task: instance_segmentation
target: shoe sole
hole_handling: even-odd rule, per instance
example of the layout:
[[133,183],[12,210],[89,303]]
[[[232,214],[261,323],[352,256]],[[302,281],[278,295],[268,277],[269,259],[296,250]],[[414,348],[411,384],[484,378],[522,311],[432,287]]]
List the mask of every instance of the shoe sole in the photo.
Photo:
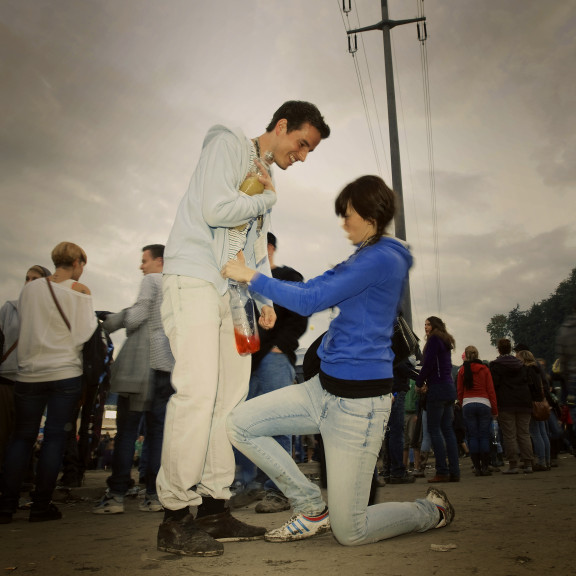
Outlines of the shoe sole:
[[188,552],[184,550],[175,548],[172,548],[169,546],[157,544],[157,548],[159,551],[166,552],[179,555],[193,557],[214,557],[223,555],[224,550],[215,550],[200,552]]
[[297,534],[286,537],[281,536],[277,537],[272,537],[265,535],[264,539],[269,542],[273,542],[277,543],[282,542],[290,542],[305,539],[311,538],[329,533],[331,530],[330,526],[326,526],[319,529],[312,534],[308,533]]
[[143,512],[159,512],[163,511],[163,507],[160,505],[156,505],[158,506],[143,507],[139,507],[139,510]]
[[109,515],[120,514],[124,513],[124,510],[119,510],[101,509],[92,510],[93,515],[94,514],[101,515]]
[[222,543],[229,542],[239,542],[259,540],[264,539],[264,534],[261,535],[248,537],[230,537],[214,538],[214,541],[215,540]]

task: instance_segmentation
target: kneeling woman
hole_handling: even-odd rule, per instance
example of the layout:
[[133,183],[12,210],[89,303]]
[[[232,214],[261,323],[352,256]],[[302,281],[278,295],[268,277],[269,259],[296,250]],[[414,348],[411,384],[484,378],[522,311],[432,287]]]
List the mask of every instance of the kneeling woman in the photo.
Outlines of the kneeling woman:
[[[222,272],[223,276],[242,282],[249,282],[251,289],[304,316],[333,307],[339,308],[339,314],[332,322],[317,352],[321,362],[320,373],[303,384],[284,388],[251,400],[237,407],[228,418],[228,433],[232,443],[269,476],[289,499],[296,515],[280,528],[268,532],[265,537],[269,541],[292,541],[327,532],[331,528],[336,539],[343,545],[360,545],[411,532],[418,532],[449,525],[455,512],[442,491],[430,487],[427,497],[411,502],[368,505],[370,485],[391,407],[394,357],[391,347],[391,337],[399,304],[412,260],[409,250],[399,241],[384,234],[395,213],[395,195],[378,176],[364,176],[345,186],[335,201],[336,214],[344,219],[343,228],[357,249],[350,258],[322,275],[305,283],[287,283],[261,275],[245,266],[242,258],[227,263]],[[322,435],[325,449],[330,503],[330,517],[319,487],[305,478],[291,456],[271,437],[286,434],[318,434]]]

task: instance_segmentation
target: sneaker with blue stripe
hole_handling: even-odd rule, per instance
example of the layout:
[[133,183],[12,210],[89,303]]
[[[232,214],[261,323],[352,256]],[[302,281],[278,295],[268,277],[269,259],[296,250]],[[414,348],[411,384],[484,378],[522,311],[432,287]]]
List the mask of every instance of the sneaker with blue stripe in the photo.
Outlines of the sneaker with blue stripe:
[[303,514],[297,514],[281,527],[267,532],[264,537],[266,541],[273,542],[286,542],[304,539],[324,534],[330,531],[330,524],[328,508],[323,513],[317,516],[307,516]]

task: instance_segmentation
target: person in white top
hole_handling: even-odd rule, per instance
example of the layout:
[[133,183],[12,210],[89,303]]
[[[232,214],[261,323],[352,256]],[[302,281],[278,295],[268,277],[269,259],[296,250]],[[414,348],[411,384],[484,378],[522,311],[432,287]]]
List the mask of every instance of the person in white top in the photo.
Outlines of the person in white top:
[[38,462],[29,520],[35,522],[60,519],[63,515],[51,501],[62,459],[68,432],[72,425],[71,421],[82,392],[82,347],[96,329],[97,323],[89,288],[78,282],[87,262],[86,254],[82,248],[70,242],[62,242],[53,249],[51,256],[56,270],[51,277],[27,284],[22,291],[18,305],[20,328],[17,352],[18,364],[15,388],[16,421],[14,433],[5,455],[0,501],[0,523],[9,523],[17,509],[21,482],[29,463],[40,426],[43,413],[47,411],[43,439]]

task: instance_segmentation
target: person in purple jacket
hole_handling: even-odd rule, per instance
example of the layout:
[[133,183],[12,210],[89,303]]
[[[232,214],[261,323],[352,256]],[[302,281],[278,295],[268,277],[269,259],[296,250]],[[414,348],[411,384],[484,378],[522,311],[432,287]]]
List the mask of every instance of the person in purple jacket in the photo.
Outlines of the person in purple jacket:
[[435,316],[430,316],[425,322],[426,342],[423,352],[422,366],[416,385],[426,395],[427,417],[427,424],[436,461],[436,475],[427,481],[431,483],[448,482],[459,482],[460,474],[458,455],[458,447],[453,425],[454,419],[454,403],[457,397],[456,387],[452,378],[451,350],[455,348],[455,340],[447,331],[445,324],[441,319]]
[[[282,526],[266,533],[265,539],[272,542],[289,542],[331,532],[340,544],[351,546],[366,544],[412,532],[421,532],[449,525],[455,512],[444,493],[431,487],[426,496],[413,502],[389,502],[367,506],[374,469],[391,409],[394,354],[391,347],[393,328],[412,258],[405,244],[385,233],[395,213],[395,193],[377,176],[362,176],[345,187],[335,200],[335,213],[343,219],[343,227],[356,250],[347,260],[308,282],[284,282],[256,272],[243,264],[242,252],[222,269],[223,276],[250,283],[251,291],[270,298],[277,304],[305,316],[330,308],[339,309],[319,346],[320,372],[300,385],[290,386],[262,395],[236,407],[227,419],[227,431],[232,444],[246,455],[275,482],[294,508],[294,516]],[[292,458],[273,437],[280,434],[322,434],[330,503],[330,516],[319,487],[305,477]]]

